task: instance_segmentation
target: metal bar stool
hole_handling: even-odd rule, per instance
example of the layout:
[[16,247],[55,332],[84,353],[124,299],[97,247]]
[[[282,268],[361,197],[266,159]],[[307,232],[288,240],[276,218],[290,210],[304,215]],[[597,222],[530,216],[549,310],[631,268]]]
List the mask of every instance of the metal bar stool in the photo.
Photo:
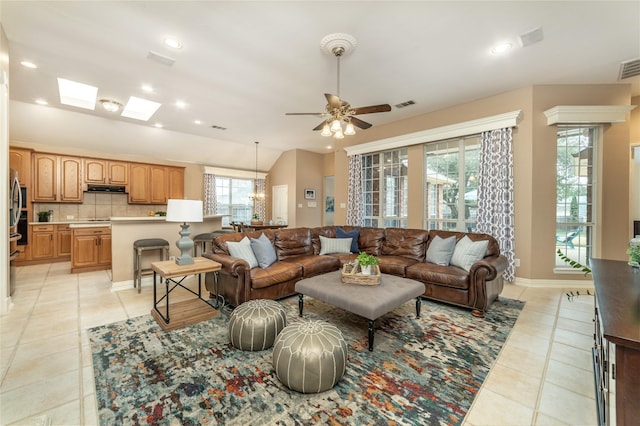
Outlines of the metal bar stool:
[[134,241],[133,245],[134,253],[133,269],[134,275],[134,288],[137,288],[139,294],[141,291],[141,281],[143,275],[149,275],[153,273],[152,268],[142,268],[142,252],[150,250],[160,250],[160,260],[169,260],[169,244],[166,240],[158,238],[154,238],[152,239],[142,239]]
[[194,244],[194,257],[200,256],[202,253],[206,252],[206,247],[207,243],[212,243],[215,238],[219,235],[226,233],[235,232],[231,229],[222,229],[207,233],[202,233],[197,235],[193,238]]

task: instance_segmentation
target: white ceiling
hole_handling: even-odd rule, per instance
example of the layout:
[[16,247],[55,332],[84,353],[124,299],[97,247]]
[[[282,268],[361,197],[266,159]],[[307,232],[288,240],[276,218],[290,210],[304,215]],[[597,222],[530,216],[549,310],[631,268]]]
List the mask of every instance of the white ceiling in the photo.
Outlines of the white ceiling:
[[[322,112],[325,106],[324,93],[336,93],[336,59],[320,50],[320,40],[329,33],[344,32],[357,38],[357,47],[341,61],[341,96],[355,107],[415,100],[413,107],[359,117],[376,126],[518,88],[540,84],[633,83],[632,94],[640,96],[640,77],[618,81],[620,62],[640,57],[640,1],[530,1],[438,1],[297,1],[194,1],[1,1],[0,19],[10,44],[10,140],[165,159],[252,170],[255,166],[255,140],[260,141],[260,170],[268,170],[282,151],[298,148],[323,153],[332,141],[311,130],[322,120],[313,116],[285,116],[285,112]],[[59,105],[56,77],[66,78],[99,87],[98,98],[112,98],[124,103],[132,94],[164,104],[147,124],[98,109],[91,111]],[[545,40],[526,47],[520,47],[519,36],[541,26]],[[490,55],[491,46],[507,40],[515,47],[505,56]],[[176,59],[171,67],[146,58],[150,50]],[[162,45],[166,35],[181,39],[184,48],[174,51]],[[39,69],[26,69],[19,64],[23,59],[37,63]],[[150,95],[140,90],[143,83],[152,84],[156,91]],[[182,111],[173,106],[176,100],[184,100],[189,106]],[[45,107],[33,104],[36,98],[45,98],[50,104]],[[163,130],[151,127],[156,121],[164,125]],[[200,126],[193,124],[194,118],[204,121]],[[211,129],[214,124],[228,130]]]

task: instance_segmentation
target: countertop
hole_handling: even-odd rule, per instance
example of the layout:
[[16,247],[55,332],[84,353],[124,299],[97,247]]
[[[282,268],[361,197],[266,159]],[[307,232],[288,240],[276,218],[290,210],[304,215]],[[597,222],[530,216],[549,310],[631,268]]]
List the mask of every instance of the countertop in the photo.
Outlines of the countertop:
[[[161,222],[166,220],[166,216],[142,216],[138,217],[111,217],[107,219],[102,219],[98,220],[92,219],[62,220],[57,221],[41,222],[33,221],[35,222],[29,222],[28,225],[46,225],[50,224],[55,225],[69,225],[75,227],[84,227],[88,225],[89,227],[108,226],[113,222]],[[224,217],[228,215],[211,215],[209,216],[204,216],[202,221]]]

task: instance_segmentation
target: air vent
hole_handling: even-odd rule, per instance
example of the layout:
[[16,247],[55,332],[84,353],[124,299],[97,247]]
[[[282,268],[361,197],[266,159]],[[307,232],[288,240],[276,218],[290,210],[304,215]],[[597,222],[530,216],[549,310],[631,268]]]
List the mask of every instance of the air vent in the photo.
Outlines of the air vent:
[[523,34],[519,36],[521,46],[524,47],[534,44],[543,40],[544,37],[543,32],[541,27],[540,27],[533,30]]
[[212,125],[211,128],[218,130],[227,130],[227,128],[215,125]]
[[157,62],[167,66],[171,66],[175,63],[175,59],[165,56],[156,52],[150,51],[149,50],[147,57],[149,59]]
[[632,77],[640,75],[640,59],[636,59],[627,61],[621,63],[620,67],[619,80],[621,80]]
[[415,101],[413,100],[409,100],[395,105],[394,106],[399,109],[407,107],[413,105],[415,105]]

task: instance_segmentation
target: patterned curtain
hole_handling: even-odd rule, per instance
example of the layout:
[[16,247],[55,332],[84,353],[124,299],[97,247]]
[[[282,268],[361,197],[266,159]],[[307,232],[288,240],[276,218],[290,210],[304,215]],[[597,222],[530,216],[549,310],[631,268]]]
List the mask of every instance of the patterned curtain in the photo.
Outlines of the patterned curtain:
[[346,225],[355,226],[362,226],[363,222],[362,182],[362,155],[353,155],[349,157],[349,171],[348,194],[347,206]]
[[212,215],[216,214],[217,204],[216,184],[216,180],[215,175],[204,173],[204,215]]
[[266,187],[266,179],[255,179],[255,186],[257,190],[257,193],[265,194],[265,197],[261,199],[257,199],[255,202],[255,209],[254,213],[256,213],[259,215],[260,219],[264,221],[266,218],[266,195],[265,191]]
[[515,276],[514,218],[514,196],[512,138],[512,128],[503,128],[482,133],[481,141],[479,175],[478,182],[478,203],[477,232],[486,233],[495,237],[499,244],[501,253],[508,259],[508,266],[503,275],[504,279],[510,282],[514,282]]

